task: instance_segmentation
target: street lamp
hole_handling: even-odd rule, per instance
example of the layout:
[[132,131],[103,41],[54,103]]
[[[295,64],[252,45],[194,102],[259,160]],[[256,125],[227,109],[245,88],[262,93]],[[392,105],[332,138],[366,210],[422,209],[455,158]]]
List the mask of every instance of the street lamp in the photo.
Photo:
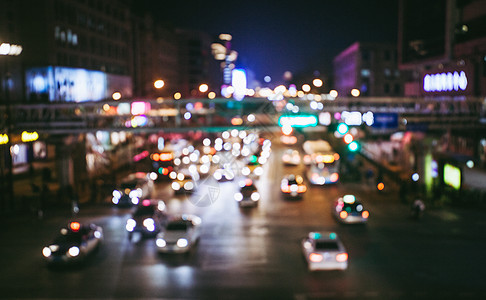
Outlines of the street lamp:
[[199,91],[202,93],[206,93],[209,89],[209,86],[206,84],[201,84],[199,87]]
[[[5,119],[6,129],[6,140],[7,164],[8,168],[7,179],[7,192],[10,197],[10,205],[12,209],[14,205],[13,173],[13,162],[11,148],[11,141],[10,137],[12,124],[10,108],[10,74],[8,68],[7,60],[5,60],[5,69],[6,75],[4,80],[6,108],[6,115]],[[0,43],[0,55],[5,56],[16,56],[20,55],[23,49],[22,46],[14,44],[6,43]],[[2,177],[3,175],[3,169],[2,171]]]
[[154,87],[157,89],[162,89],[160,88],[164,87],[165,83],[162,79],[159,79],[154,82]]
[[323,83],[324,82],[320,79],[319,78],[315,78],[313,81],[313,85],[318,88],[321,87],[322,87]]

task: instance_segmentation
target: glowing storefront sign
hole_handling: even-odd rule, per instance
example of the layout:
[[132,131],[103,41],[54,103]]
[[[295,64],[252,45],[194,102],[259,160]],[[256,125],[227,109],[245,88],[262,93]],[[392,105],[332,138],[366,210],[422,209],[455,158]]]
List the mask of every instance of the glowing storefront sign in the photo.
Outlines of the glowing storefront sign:
[[314,127],[318,124],[318,120],[316,116],[312,115],[296,115],[294,116],[283,116],[279,117],[278,122],[279,126],[282,127],[286,126],[297,127],[307,127],[311,126]]
[[0,134],[0,145],[7,144],[9,140],[9,138],[7,134]]
[[464,71],[456,72],[453,72],[430,74],[425,75],[423,79],[423,87],[424,91],[429,92],[441,92],[462,91],[466,90],[468,83],[467,77]]
[[37,132],[31,132],[23,131],[21,135],[21,138],[22,142],[31,142],[36,140],[40,137],[39,136]]
[[232,72],[232,85],[234,88],[233,98],[236,100],[241,101],[244,97],[246,94],[247,88],[247,84],[246,73],[244,69],[234,69]]
[[444,167],[444,173],[443,175],[444,183],[452,187],[457,190],[459,190],[461,186],[461,170],[458,168],[454,166],[449,164],[445,164]]

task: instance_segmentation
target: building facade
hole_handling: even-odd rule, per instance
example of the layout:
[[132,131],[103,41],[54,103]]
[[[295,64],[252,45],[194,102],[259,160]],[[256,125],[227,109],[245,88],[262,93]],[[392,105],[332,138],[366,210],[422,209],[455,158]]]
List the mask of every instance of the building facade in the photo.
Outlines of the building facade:
[[361,96],[373,96],[377,97],[394,96],[403,96],[403,76],[398,69],[396,45],[387,43],[370,43],[356,42],[336,56],[333,61],[334,73],[334,86],[340,95],[346,96],[351,94],[351,90],[358,89]]

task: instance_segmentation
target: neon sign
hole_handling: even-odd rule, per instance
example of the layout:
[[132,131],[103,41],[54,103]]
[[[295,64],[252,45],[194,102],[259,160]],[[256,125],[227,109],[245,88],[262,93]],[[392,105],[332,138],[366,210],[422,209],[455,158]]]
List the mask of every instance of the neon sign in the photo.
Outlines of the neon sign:
[[310,126],[315,127],[318,123],[317,117],[313,115],[296,115],[294,116],[280,116],[278,120],[278,123],[280,127],[288,126],[295,127],[308,127]]
[[424,91],[429,92],[439,92],[462,91],[466,90],[468,83],[467,77],[464,71],[456,72],[441,73],[433,74],[428,74],[424,76],[423,83],[423,87]]

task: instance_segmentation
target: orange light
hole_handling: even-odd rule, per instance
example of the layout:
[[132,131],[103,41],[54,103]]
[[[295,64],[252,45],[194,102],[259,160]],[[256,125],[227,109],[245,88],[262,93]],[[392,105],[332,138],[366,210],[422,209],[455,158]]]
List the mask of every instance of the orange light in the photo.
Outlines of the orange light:
[[311,253],[309,256],[309,260],[312,262],[321,262],[323,260],[323,256],[321,254],[315,253]]
[[231,123],[232,125],[237,126],[242,125],[243,121],[242,119],[238,117],[234,117],[233,119],[232,117]]
[[282,192],[286,193],[290,193],[290,187],[288,186],[282,186],[281,189]]
[[367,211],[363,211],[362,213],[362,217],[366,219],[369,217],[369,212]]
[[339,214],[342,219],[345,219],[348,215],[349,214],[345,211],[341,211],[340,214]]
[[79,222],[71,222],[70,225],[70,229],[73,231],[77,231],[79,230],[81,226]]
[[377,184],[377,189],[380,191],[382,191],[384,188],[385,187],[383,182],[381,182]]
[[160,153],[159,159],[161,160],[159,161],[169,161],[173,159],[173,157],[172,153]]
[[152,156],[152,160],[157,161],[159,161],[160,157],[161,156],[157,153],[154,153]]
[[348,257],[348,254],[346,253],[341,253],[337,255],[336,256],[336,261],[340,262],[344,262],[347,261]]
[[340,159],[340,157],[338,153],[334,153],[334,160],[336,161]]
[[299,185],[298,188],[298,193],[302,193],[306,192],[307,189],[305,185]]
[[162,171],[163,176],[164,175],[168,175],[169,173],[169,169],[167,168],[163,168]]
[[337,173],[333,173],[332,175],[331,173],[330,180],[332,182],[337,182],[339,178],[339,174]]
[[322,157],[322,161],[323,163],[327,163],[329,164],[334,162],[334,156],[332,155],[325,155]]
[[349,133],[345,135],[344,138],[344,142],[347,144],[351,143],[354,139],[354,137],[350,134]]

